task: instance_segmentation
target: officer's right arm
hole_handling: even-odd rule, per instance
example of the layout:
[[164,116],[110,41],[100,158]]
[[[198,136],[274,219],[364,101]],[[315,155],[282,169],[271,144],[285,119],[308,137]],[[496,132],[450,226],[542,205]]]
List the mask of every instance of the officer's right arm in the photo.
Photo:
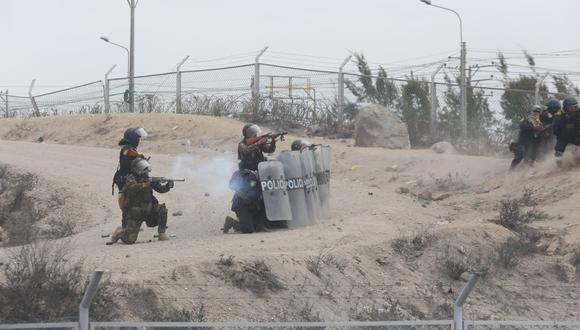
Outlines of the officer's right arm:
[[245,142],[240,142],[238,145],[238,159],[240,159],[240,160],[245,156],[250,154],[261,146],[261,145],[258,140],[258,142],[249,145],[244,143]]
[[128,193],[141,190],[144,189],[150,185],[150,181],[143,182],[139,182],[135,176],[131,174],[127,176],[125,186],[123,187],[123,191],[124,193]]

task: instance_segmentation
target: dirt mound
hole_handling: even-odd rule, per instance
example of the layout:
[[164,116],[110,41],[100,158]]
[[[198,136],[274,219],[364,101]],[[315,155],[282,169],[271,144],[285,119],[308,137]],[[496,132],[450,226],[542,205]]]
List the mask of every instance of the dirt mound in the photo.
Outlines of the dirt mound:
[[[387,150],[380,148],[354,148],[351,140],[310,140],[331,145],[333,149],[331,188],[332,215],[327,221],[303,228],[248,235],[225,235],[220,232],[224,217],[230,213],[231,192],[227,188],[227,181],[236,164],[235,150],[243,123],[227,119],[182,115],[96,115],[88,116],[1,121],[0,137],[27,142],[0,141],[0,161],[60,184],[71,191],[71,198],[83,212],[86,223],[72,239],[78,248],[72,251],[75,257],[84,259],[87,271],[96,266],[103,266],[113,281],[140,288],[159,305],[169,304],[176,310],[186,309],[199,316],[201,306],[206,320],[235,321],[382,319],[389,318],[450,318],[450,305],[470,272],[477,271],[485,275],[468,301],[466,316],[470,318],[579,318],[578,299],[580,225],[577,220],[580,176],[577,168],[557,169],[552,160],[509,173],[509,159],[440,154],[427,150]],[[170,217],[168,233],[176,236],[167,242],[153,241],[154,230],[145,228],[134,246],[117,245],[105,247],[106,237],[119,223],[120,215],[115,198],[110,195],[110,182],[118,157],[116,143],[127,126],[144,126],[152,136],[142,142],[141,150],[150,156],[155,174],[184,175],[188,180],[169,193],[157,196],[167,204],[170,212],[181,211],[181,216]],[[290,148],[288,141],[279,144],[278,150]],[[514,218],[517,226],[505,227]],[[34,143],[42,135],[45,143]],[[127,308],[127,315],[137,315]]]

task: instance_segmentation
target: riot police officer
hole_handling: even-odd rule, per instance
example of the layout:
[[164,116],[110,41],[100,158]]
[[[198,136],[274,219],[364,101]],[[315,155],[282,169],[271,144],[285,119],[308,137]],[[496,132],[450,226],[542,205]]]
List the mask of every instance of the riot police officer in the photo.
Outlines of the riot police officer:
[[563,107],[563,111],[560,111],[554,116],[553,129],[557,139],[555,147],[555,151],[556,161],[559,166],[561,163],[561,158],[568,144],[573,144],[580,147],[580,117],[578,111],[578,102],[576,98],[572,96],[567,96],[562,103]]
[[243,140],[238,145],[239,170],[247,169],[248,170],[257,171],[259,163],[267,160],[263,153],[271,153],[275,152],[276,146],[276,140],[262,134],[262,132],[259,126],[254,124],[248,123],[242,129]]
[[311,143],[304,139],[297,139],[293,141],[291,145],[291,150],[294,151],[301,151],[312,146],[312,143]]
[[145,221],[148,227],[158,227],[158,239],[161,241],[170,239],[166,233],[167,223],[167,209],[165,204],[160,204],[157,199],[153,194],[153,190],[159,193],[165,193],[174,187],[174,181],[167,181],[164,185],[159,181],[151,181],[149,174],[151,166],[145,159],[137,158],[130,163],[131,173],[126,176],[124,185],[122,189],[125,200],[123,207],[126,222],[125,226],[119,227],[115,230],[111,238],[111,243],[115,243],[120,239],[127,244],[133,244],[137,240],[141,224]]
[[541,140],[540,134],[543,127],[542,126],[540,119],[541,110],[539,106],[532,106],[528,111],[526,117],[521,122],[519,126],[519,131],[518,142],[510,144],[510,149],[514,154],[514,158],[511,163],[510,169],[514,170],[521,161],[525,159],[527,163],[533,164],[536,160],[538,156]]

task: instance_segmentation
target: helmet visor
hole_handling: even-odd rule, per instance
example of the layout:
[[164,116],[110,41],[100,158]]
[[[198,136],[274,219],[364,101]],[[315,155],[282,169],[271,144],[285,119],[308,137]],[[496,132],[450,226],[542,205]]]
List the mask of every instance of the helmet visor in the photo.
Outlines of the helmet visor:
[[257,125],[253,125],[249,127],[248,128],[246,131],[246,137],[255,137],[261,135],[262,132],[259,126]]
[[135,134],[137,135],[141,138],[146,138],[148,135],[144,128],[139,127],[137,129],[136,127]]

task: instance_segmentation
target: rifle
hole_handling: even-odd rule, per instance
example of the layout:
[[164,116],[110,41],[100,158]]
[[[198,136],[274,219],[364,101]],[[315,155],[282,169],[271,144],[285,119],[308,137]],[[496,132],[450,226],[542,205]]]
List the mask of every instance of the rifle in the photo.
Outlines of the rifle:
[[185,182],[185,179],[183,178],[176,178],[158,177],[151,177],[148,179],[152,182],[166,182],[170,181],[177,182]]
[[280,137],[280,141],[284,141],[285,139],[285,135],[289,134],[287,133],[289,132],[278,132],[276,133],[269,133],[259,136],[252,137],[247,140],[250,145],[255,143],[263,138],[266,138],[271,140],[271,141],[266,143],[271,143],[275,141]]

